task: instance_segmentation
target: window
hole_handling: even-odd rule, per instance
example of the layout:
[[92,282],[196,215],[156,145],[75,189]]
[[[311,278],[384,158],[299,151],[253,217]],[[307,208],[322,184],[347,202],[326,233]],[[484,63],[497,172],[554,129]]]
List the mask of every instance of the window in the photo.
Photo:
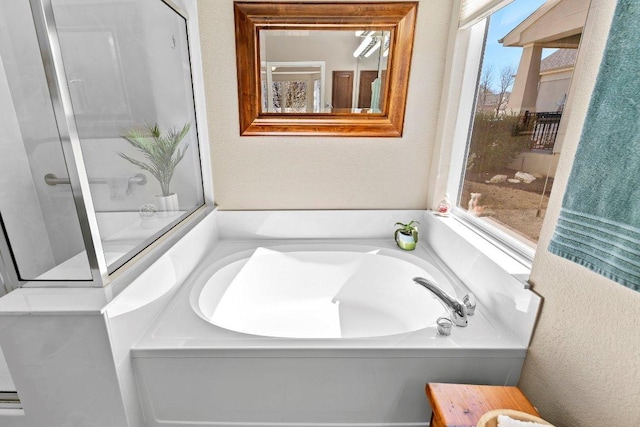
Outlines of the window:
[[[475,82],[475,99],[467,108],[458,110],[458,120],[462,121],[471,116],[465,149],[459,151],[460,167],[454,171],[449,183],[449,189],[454,191],[457,210],[461,217],[513,247],[528,257],[532,257],[543,221],[561,149],[558,135],[577,55],[578,47],[589,4],[581,5],[579,11],[542,0],[517,0],[466,30],[471,34],[466,67],[480,46],[475,38],[485,32],[485,42],[482,48],[481,66],[478,74],[462,77],[468,83],[472,78]],[[565,18],[569,13],[582,15],[582,27]],[[459,132],[458,140],[466,136]]]
[[272,107],[273,111],[290,113],[307,112],[307,82],[303,81],[274,81],[272,84],[272,91],[273,95],[272,100]]
[[273,61],[265,61],[261,71],[261,106],[263,112],[274,113],[317,113],[322,111],[323,99],[322,91],[324,80],[325,63],[320,61],[277,62]]

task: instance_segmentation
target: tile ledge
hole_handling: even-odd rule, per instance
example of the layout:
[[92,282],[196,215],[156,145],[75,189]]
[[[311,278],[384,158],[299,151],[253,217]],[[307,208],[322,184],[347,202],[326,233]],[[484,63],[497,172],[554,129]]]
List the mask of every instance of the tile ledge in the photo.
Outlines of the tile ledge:
[[108,298],[104,288],[18,288],[0,299],[0,315],[43,315],[64,313],[71,315],[99,315],[107,304]]

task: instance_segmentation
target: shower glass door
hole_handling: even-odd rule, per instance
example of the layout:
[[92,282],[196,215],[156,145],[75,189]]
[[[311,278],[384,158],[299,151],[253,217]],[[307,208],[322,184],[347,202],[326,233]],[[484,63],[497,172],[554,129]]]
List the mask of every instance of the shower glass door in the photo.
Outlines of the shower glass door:
[[46,184],[44,178],[47,173],[54,173],[60,176],[69,176],[37,39],[29,3],[22,1],[2,1],[0,5],[0,118],[0,214],[2,228],[11,245],[2,239],[0,250],[4,265],[14,262],[18,280],[92,280],[73,196],[68,188],[60,187],[53,188]]
[[110,274],[204,202],[188,43],[186,19],[165,2],[158,0],[139,0],[122,2],[51,0],[65,74],[95,211],[106,264]]
[[89,281],[94,287],[110,281],[109,275],[186,218],[204,204],[204,197],[186,18],[167,0],[131,0],[119,2],[99,0],[30,0],[0,2],[0,129],[0,216],[0,264],[13,265],[12,282],[44,280]]

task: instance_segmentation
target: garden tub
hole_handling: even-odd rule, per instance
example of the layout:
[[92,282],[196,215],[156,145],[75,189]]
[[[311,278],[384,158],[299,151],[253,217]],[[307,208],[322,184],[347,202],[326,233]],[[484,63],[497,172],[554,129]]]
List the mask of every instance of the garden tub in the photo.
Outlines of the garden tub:
[[362,426],[428,426],[430,411],[424,392],[426,382],[457,382],[516,385],[527,349],[479,303],[467,327],[454,327],[451,336],[437,335],[436,319],[449,314],[432,294],[411,280],[418,275],[435,282],[448,293],[460,299],[469,292],[433,252],[421,244],[411,254],[400,250],[388,240],[364,239],[360,242],[304,241],[289,245],[277,240],[220,241],[133,350],[134,367],[146,421],[151,426]]

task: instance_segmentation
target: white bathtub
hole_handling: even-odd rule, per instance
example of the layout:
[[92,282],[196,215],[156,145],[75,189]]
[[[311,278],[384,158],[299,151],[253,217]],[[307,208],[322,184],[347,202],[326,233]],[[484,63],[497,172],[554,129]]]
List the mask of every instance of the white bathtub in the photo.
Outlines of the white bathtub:
[[194,310],[204,319],[217,326],[239,332],[270,337],[295,338],[365,338],[407,333],[428,327],[444,314],[442,305],[426,290],[412,281],[412,277],[424,277],[436,282],[447,293],[454,294],[454,288],[442,273],[429,262],[394,250],[364,247],[348,250],[338,246],[331,250],[296,250],[286,246],[270,248],[259,247],[249,257],[232,262],[216,270],[210,277],[207,271],[198,280],[198,285],[193,288],[191,299]]
[[[468,291],[427,247],[421,245],[411,253],[401,251],[388,239],[367,239],[346,244],[338,241],[310,242],[284,245],[280,240],[222,240],[216,245],[201,268],[195,272],[143,338],[132,349],[135,372],[147,426],[359,426],[428,426],[430,411],[424,392],[426,382],[453,382],[515,385],[518,380],[527,349],[480,303],[467,328],[454,327],[451,337],[437,335],[435,320],[447,312],[429,292],[412,282],[412,277],[422,275],[439,283],[443,289],[461,299]],[[262,284],[286,300],[281,312],[284,325],[272,321],[276,310],[262,305],[276,302],[272,294],[256,295],[260,285],[251,281],[235,281],[258,247],[278,251],[274,259],[288,259],[287,273],[296,265],[302,269],[293,278],[276,275]],[[288,298],[299,277],[309,279],[300,284],[307,288],[300,304],[307,309],[296,313],[296,304]],[[333,313],[338,316],[323,325],[318,313]],[[222,316],[215,315],[225,298],[232,297]],[[245,307],[235,305],[245,295],[253,296]],[[329,264],[341,265],[339,272],[330,273]],[[246,277],[255,280],[258,269]],[[324,279],[335,273],[334,282]],[[398,271],[385,270],[394,265]]]

